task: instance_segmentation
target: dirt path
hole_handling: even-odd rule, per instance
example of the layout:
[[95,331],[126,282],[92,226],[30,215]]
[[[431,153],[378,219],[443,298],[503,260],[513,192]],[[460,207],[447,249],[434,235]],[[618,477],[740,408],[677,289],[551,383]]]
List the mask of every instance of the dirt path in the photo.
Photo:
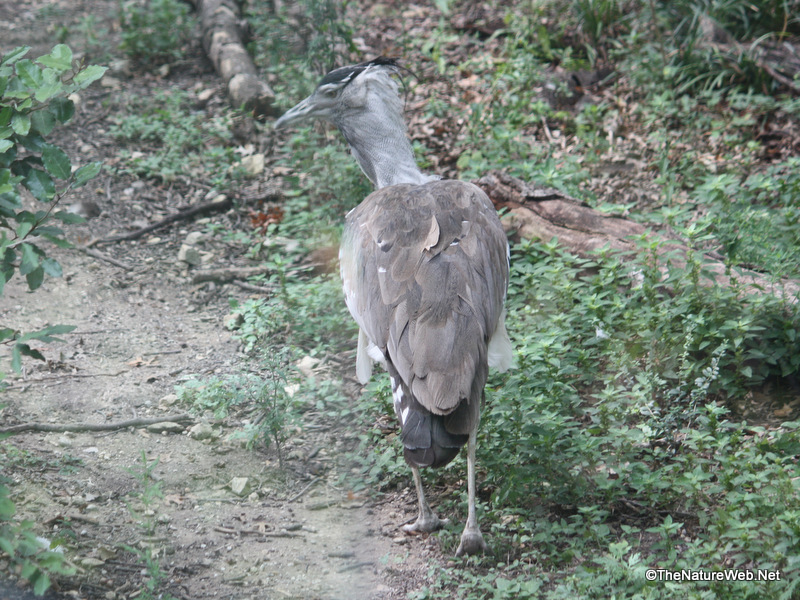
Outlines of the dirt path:
[[[4,474],[14,479],[13,497],[20,515],[35,520],[43,537],[63,539],[79,574],[60,583],[71,598],[134,598],[153,574],[163,577],[161,590],[180,598],[283,598],[322,599],[401,598],[424,583],[430,558],[438,553],[435,541],[398,537],[398,526],[414,513],[413,497],[404,493],[377,501],[352,495],[340,485],[339,440],[329,431],[302,431],[289,440],[285,467],[281,469],[274,453],[247,450],[225,437],[235,423],[199,417],[193,423],[209,422],[222,437],[200,441],[187,434],[192,422],[165,432],[141,428],[102,433],[25,433],[14,436],[4,457]],[[200,378],[239,372],[244,360],[223,324],[230,297],[246,298],[242,290],[209,284],[192,285],[189,267],[177,259],[180,244],[191,232],[203,233],[205,222],[186,222],[136,241],[104,246],[102,252],[129,267],[129,271],[80,252],[48,249],[64,266],[64,278],[48,280],[34,295],[15,277],[0,300],[0,323],[28,331],[50,324],[76,325],[63,344],[40,346],[48,364],[26,361],[25,371],[0,398],[0,426],[32,421],[47,423],[110,423],[137,417],[159,417],[184,411],[174,397],[174,387],[192,375]],[[131,228],[138,220],[150,221],[182,200],[163,188],[104,175],[69,200],[93,202],[101,214],[82,226],[70,228],[68,237],[77,244]],[[75,121],[62,131],[58,143],[89,161],[115,156],[103,105],[110,95],[148,92],[163,86],[219,85],[200,56],[180,81],[163,82],[146,75],[87,92]],[[14,2],[0,0],[1,53],[21,44],[32,44],[35,57],[52,48],[55,23],[75,28],[90,8],[99,26],[110,25],[117,2],[31,2],[20,14]],[[234,477],[247,477],[250,488],[242,498],[229,487]],[[312,473],[307,459],[312,455],[323,470]],[[156,487],[162,492],[149,503],[141,499]],[[223,262],[225,248],[207,248]],[[145,555],[153,556],[151,573],[142,560]],[[140,474],[152,466],[150,481]]]
[[[282,472],[273,455],[250,451],[220,439],[207,444],[192,438],[180,427],[175,434],[139,429],[106,433],[26,433],[13,438],[14,446],[31,454],[13,471],[21,476],[14,491],[18,509],[43,524],[44,535],[58,536],[66,527],[75,538],[69,544],[75,562],[85,568],[84,597],[99,597],[111,589],[122,598],[138,589],[138,571],[133,554],[120,549],[124,545],[153,549],[173,593],[187,598],[260,596],[257,590],[267,588],[286,598],[388,597],[391,587],[381,583],[381,561],[393,551],[391,540],[380,535],[379,515],[364,500],[348,500],[346,491],[333,487],[339,476],[330,452],[322,450],[320,459],[333,465],[327,474],[316,480],[303,472],[303,453],[320,444],[326,449],[330,439],[297,437],[287,449],[294,458]],[[170,393],[182,375],[236,372],[237,347],[221,327],[224,307],[213,304],[189,312],[188,285],[168,275],[169,267],[154,259],[131,275],[74,253],[61,257],[68,274],[35,294],[28,294],[18,283],[7,289],[1,316],[5,324],[30,328],[58,322],[78,325],[75,332],[64,337],[67,342],[42,348],[51,361],[47,366],[31,364],[25,378],[4,395],[3,422],[106,423],[138,417],[156,417],[181,412]],[[164,496],[146,507],[138,498],[147,488],[138,476],[145,467],[144,456],[148,466],[158,461],[152,473]],[[253,493],[242,499],[228,487],[234,477],[248,477]],[[310,488],[294,502],[287,502],[310,484]]]

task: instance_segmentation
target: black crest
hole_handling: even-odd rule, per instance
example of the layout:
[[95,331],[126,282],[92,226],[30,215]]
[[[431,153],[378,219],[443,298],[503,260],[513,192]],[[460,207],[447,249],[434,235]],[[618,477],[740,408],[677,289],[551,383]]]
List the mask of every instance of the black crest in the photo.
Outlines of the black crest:
[[395,58],[378,57],[377,58],[354,65],[337,68],[323,77],[318,86],[334,83],[342,83],[347,85],[363,72],[370,67],[377,66],[386,66],[400,68]]

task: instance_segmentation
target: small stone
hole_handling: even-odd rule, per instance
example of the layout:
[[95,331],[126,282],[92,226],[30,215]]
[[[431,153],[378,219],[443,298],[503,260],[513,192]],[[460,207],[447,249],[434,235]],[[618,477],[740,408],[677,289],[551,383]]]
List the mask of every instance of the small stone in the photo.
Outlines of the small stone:
[[87,557],[80,560],[80,564],[85,567],[90,568],[98,567],[103,565],[106,563],[98,558]]
[[195,246],[204,242],[205,238],[204,234],[198,231],[194,231],[189,233],[186,237],[184,243],[190,246]]
[[200,441],[208,439],[213,439],[218,437],[210,424],[206,423],[198,423],[189,428],[189,436],[194,439]]
[[264,171],[265,159],[264,155],[259,153],[244,157],[241,161],[241,165],[247,175],[254,177],[259,175]]
[[172,406],[177,403],[179,399],[176,394],[167,394],[159,400],[159,405],[163,407],[168,407]]
[[165,422],[157,423],[147,426],[147,431],[151,433],[182,433],[184,430],[184,426],[178,423],[166,421]]
[[233,493],[240,497],[248,496],[252,491],[252,487],[249,478],[245,477],[234,477],[230,483],[230,488]]
[[239,313],[229,313],[223,320],[225,328],[232,331],[239,329],[244,323],[244,316]]
[[178,260],[194,266],[200,265],[202,262],[202,257],[200,252],[195,248],[186,244],[182,244],[178,254]]
[[320,360],[309,355],[307,355],[296,363],[298,369],[306,378],[310,378],[314,376],[314,369]]
[[215,94],[216,90],[213,88],[207,88],[197,93],[197,97],[199,101],[204,102],[204,103],[211,99],[211,97]]

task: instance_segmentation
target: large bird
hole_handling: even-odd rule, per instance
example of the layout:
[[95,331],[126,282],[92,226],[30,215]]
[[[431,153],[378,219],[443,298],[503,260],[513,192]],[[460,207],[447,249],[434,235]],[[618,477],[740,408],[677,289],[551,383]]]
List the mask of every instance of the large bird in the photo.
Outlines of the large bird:
[[390,375],[395,410],[401,426],[405,458],[412,470],[419,501],[419,517],[406,531],[433,532],[447,521],[439,519],[426,503],[419,468],[448,465],[465,443],[468,447],[468,516],[456,555],[475,554],[486,550],[475,511],[475,462],[476,436],[489,365],[503,371],[511,366],[512,348],[504,323],[504,304],[509,274],[508,242],[496,212],[487,195],[473,184],[424,174],[417,166],[407,135],[397,81],[399,66],[393,59],[381,58],[333,70],[323,77],[312,94],[288,111],[275,124],[276,130],[315,117],[336,124],[376,191],[347,214],[340,251],[341,273],[346,303],[359,328],[356,370],[362,384],[369,380],[374,361],[382,363]]

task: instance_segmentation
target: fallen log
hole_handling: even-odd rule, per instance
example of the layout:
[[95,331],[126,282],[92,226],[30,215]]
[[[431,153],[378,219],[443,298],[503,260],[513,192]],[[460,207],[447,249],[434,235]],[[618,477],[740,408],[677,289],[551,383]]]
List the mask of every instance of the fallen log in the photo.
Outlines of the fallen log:
[[[639,252],[636,240],[644,236],[659,241],[657,255],[665,261],[658,267],[666,271],[669,264],[681,268],[686,266],[686,255],[693,251],[682,241],[648,229],[643,225],[623,218],[606,215],[558,190],[526,182],[494,169],[474,183],[485,191],[498,209],[508,208],[504,223],[506,229],[524,238],[548,242],[556,237],[560,245],[575,254],[586,258],[604,247],[619,251]],[[800,295],[800,281],[770,278],[758,272],[741,268],[728,269],[716,253],[702,252],[704,261],[703,268],[720,285],[731,286],[733,277],[748,293],[766,293],[786,297],[792,302],[797,302]]]
[[246,21],[241,18],[238,0],[189,0],[194,6],[200,22],[203,46],[207,55],[217,72],[226,84],[230,102],[236,108],[242,108],[256,116],[276,116],[279,111],[274,105],[275,95],[269,85],[258,76],[258,71],[244,45]]

